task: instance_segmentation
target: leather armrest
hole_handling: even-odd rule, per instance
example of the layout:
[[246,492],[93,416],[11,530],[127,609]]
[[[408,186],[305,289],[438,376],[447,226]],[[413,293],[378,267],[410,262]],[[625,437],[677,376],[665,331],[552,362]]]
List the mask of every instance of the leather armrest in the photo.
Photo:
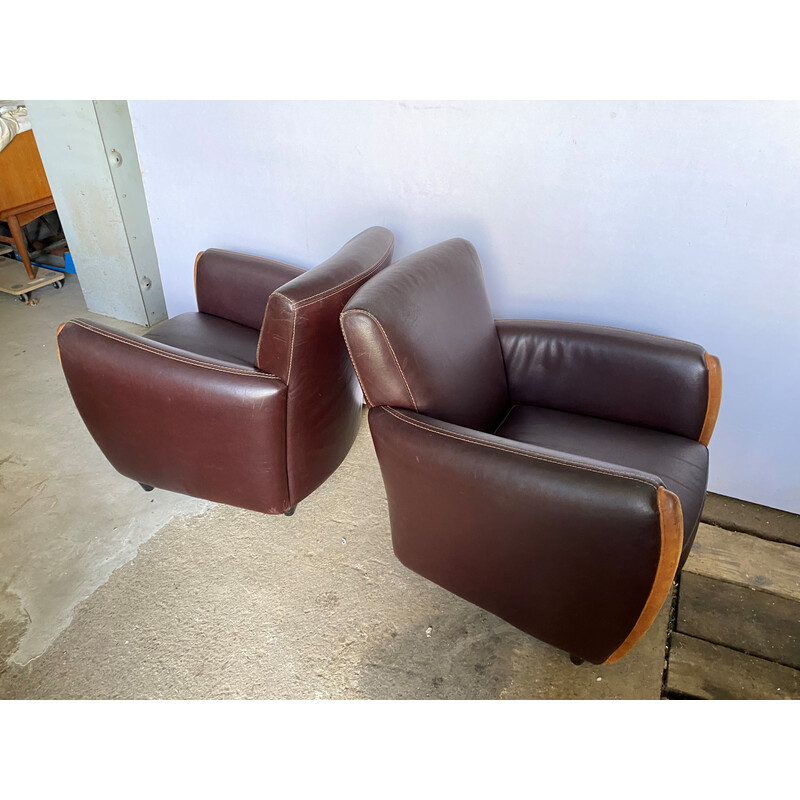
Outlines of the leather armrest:
[[406,410],[378,407],[370,409],[369,421],[387,493],[395,554],[405,565],[452,592],[500,616],[535,637],[595,663],[617,661],[643,636],[664,603],[676,571],[682,547],[682,517],[679,500],[654,476],[505,439],[447,423]]
[[256,330],[261,330],[266,306],[271,293],[293,279],[303,274],[305,270],[271,259],[216,249],[210,249],[198,254],[195,263],[195,290],[199,311],[226,319]]
[[285,451],[286,385],[278,379],[258,370],[235,366],[85,320],[68,321],[58,332],[59,355],[68,386],[81,416],[104,455],[119,472],[135,481],[190,495],[270,513],[283,513],[289,506]]
[[655,335],[586,324],[538,320],[496,320],[512,404],[534,405],[637,425],[680,435],[708,444],[717,418],[721,396],[721,371],[718,359],[708,354],[699,345]]

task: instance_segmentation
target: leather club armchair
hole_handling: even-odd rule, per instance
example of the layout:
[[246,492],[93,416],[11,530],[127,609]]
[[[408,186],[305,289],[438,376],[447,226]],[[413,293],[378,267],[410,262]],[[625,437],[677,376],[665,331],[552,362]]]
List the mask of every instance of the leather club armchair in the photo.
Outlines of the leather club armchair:
[[320,486],[341,463],[353,443],[360,421],[362,398],[339,328],[339,312],[358,287],[392,260],[393,234],[385,228],[372,227],[353,238],[328,260],[308,271],[269,259],[214,249],[199,254],[195,263],[196,313],[184,313],[153,327],[143,336],[132,335],[80,318],[62,325],[58,334],[59,355],[70,390],[83,420],[105,456],[119,472],[148,488],[156,487],[271,514],[292,513],[296,504]]
[[402,259],[363,285],[346,306],[340,323],[369,407],[369,422],[387,494],[394,552],[407,567],[540,639],[572,654],[574,662],[613,663],[626,654],[650,627],[691,547],[704,501],[708,469],[708,445],[722,397],[719,361],[697,345],[658,336],[585,324],[534,320],[493,320],[475,247],[455,238]]

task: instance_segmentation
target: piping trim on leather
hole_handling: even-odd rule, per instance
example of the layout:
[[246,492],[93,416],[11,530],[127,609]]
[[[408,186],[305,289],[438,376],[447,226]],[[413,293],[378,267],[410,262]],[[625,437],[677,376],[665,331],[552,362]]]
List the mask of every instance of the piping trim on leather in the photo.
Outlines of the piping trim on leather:
[[[257,342],[255,364],[256,368],[260,369],[259,362],[260,362],[261,344],[264,331],[266,327],[269,302],[269,297],[268,297],[262,318],[262,323],[259,332],[259,336]],[[283,266],[291,267],[295,269],[301,270],[303,269],[283,262],[274,261],[273,259],[263,259]],[[269,295],[276,294],[280,294],[278,290],[280,286]],[[291,302],[284,295],[280,295],[291,304]],[[228,252],[232,253],[232,251],[222,251],[224,252]]]
[[375,316],[365,309],[349,309],[340,316],[353,313],[361,313],[366,315],[374,321],[382,333],[391,354],[393,358],[410,397],[414,410],[418,412],[418,408],[410,388],[388,336],[379,320]]
[[292,332],[290,346],[290,359],[287,374],[286,383],[289,384],[292,368],[296,326],[297,316],[296,310],[293,309],[292,320]]
[[[383,255],[367,270],[348,280],[329,289],[324,290],[312,296],[298,300],[294,304],[295,308],[299,308],[312,303],[317,302],[341,290],[346,288],[362,279],[367,277],[382,265],[388,255],[394,246],[394,240],[393,238]],[[293,302],[284,295],[282,295],[291,303]]]
[[574,468],[638,482],[656,489],[660,488],[659,484],[622,472],[614,472],[595,468],[569,461],[550,458],[541,455],[537,455],[513,448],[500,446],[474,438],[451,433],[415,420],[410,419],[394,408],[387,406],[382,406],[388,413],[406,423],[430,432],[469,443],[527,457],[533,459],[547,462],[562,466]]
[[346,347],[357,378],[367,403],[370,407],[374,407],[374,405],[370,400],[367,393],[365,385],[359,373],[355,358],[353,356],[344,326],[344,312],[340,316],[340,326]]
[[255,368],[260,369],[259,365],[260,359],[262,338],[267,322],[267,317],[269,301],[269,297],[262,318],[262,324],[259,333],[256,350],[255,363]]
[[72,324],[118,342],[144,351],[165,358],[205,369],[232,374],[280,380],[277,376],[261,371],[225,367],[205,362],[200,360],[164,352],[156,347],[144,345],[127,338],[115,335],[78,320],[72,320]]
[[[295,335],[295,329],[297,317],[297,310],[313,303],[318,302],[332,295],[369,276],[383,264],[394,245],[394,238],[378,261],[369,269],[346,281],[336,286],[318,293],[310,297],[294,301],[276,289],[272,294],[280,297],[287,301],[293,314],[292,334],[290,348],[290,358],[286,381],[288,386],[291,373]],[[257,348],[256,360],[258,361],[260,350],[261,335],[260,333]],[[262,334],[266,321],[266,315],[267,311],[265,308],[265,317],[262,323]]]

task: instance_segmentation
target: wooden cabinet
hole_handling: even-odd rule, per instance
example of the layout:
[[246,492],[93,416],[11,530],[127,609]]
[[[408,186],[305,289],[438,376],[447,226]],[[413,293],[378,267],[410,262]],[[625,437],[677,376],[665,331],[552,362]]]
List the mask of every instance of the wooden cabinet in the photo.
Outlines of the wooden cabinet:
[[11,237],[0,236],[0,240],[14,245],[17,249],[30,279],[35,278],[36,270],[31,263],[22,226],[55,209],[55,206],[33,133],[29,130],[18,134],[0,153],[0,220],[7,222],[11,232]]

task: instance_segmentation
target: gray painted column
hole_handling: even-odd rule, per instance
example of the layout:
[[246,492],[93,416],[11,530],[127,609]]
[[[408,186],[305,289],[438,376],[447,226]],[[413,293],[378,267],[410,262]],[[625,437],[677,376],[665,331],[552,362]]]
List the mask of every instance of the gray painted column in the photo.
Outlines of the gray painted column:
[[143,325],[152,325],[166,318],[167,314],[127,101],[26,101],[35,136],[86,302],[90,311]]

